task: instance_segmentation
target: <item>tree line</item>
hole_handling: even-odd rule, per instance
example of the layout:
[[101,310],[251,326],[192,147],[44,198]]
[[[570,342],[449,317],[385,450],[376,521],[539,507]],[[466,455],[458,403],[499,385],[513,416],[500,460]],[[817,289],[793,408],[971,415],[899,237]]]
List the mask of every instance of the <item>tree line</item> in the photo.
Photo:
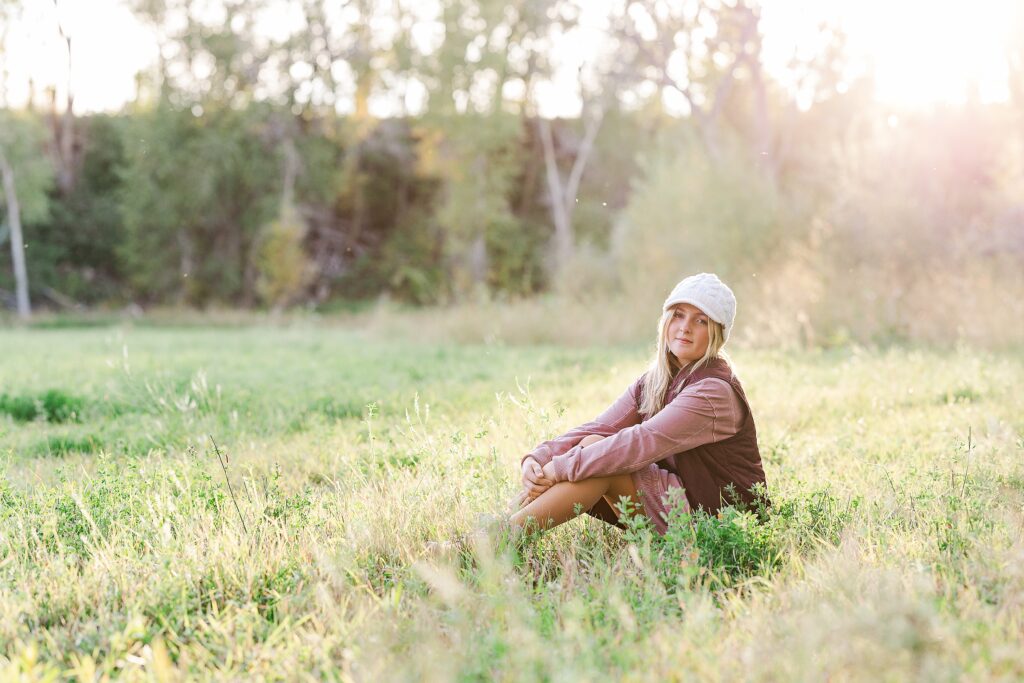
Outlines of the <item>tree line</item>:
[[[593,271],[644,268],[676,250],[681,261],[663,269],[710,265],[743,273],[749,263],[787,262],[797,246],[821,241],[822,229],[835,244],[862,243],[866,218],[839,201],[877,181],[883,165],[870,152],[879,139],[896,145],[883,113],[871,104],[871,76],[850,76],[841,33],[825,25],[820,50],[793,57],[785,84],[764,69],[760,9],[754,1],[616,2],[599,28],[586,25],[584,3],[559,0],[444,0],[435,6],[398,2],[133,0],[133,12],[152,32],[160,55],[154,67],[138,75],[138,96],[118,114],[75,115],[70,78],[62,101],[52,89],[17,110],[0,98],[0,163],[5,185],[2,241],[10,246],[11,268],[0,270],[0,294],[24,311],[30,301],[57,308],[106,304],[268,307],[337,304],[388,295],[418,305],[491,297],[520,297],[611,277]],[[982,145],[972,159],[946,158],[961,205],[954,208],[957,226],[970,221],[993,191],[1006,195],[1005,180],[984,169],[999,153],[987,146],[991,139],[1021,140],[1013,115],[976,105],[975,115],[943,112],[900,130],[918,132],[947,125]],[[553,119],[543,113],[553,95],[559,42],[585,30],[600,30],[603,47],[583,61],[566,97],[581,104],[577,117]],[[916,196],[929,194],[927,158],[911,169]],[[877,173],[842,184],[871,160]],[[9,19],[25,8],[15,0],[0,3]],[[1010,68],[1017,99],[1022,74]],[[677,192],[689,197],[682,210],[673,201]],[[288,25],[268,32],[268,17]],[[74,44],[66,38],[66,59],[73,60]],[[999,123],[993,130],[978,130],[983,120]],[[615,255],[614,265],[592,255]]]

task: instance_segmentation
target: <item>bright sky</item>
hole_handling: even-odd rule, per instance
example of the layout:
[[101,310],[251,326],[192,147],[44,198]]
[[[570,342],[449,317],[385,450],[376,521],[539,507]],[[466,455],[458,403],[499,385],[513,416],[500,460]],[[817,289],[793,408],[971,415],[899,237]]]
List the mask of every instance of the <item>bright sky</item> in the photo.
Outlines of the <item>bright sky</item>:
[[[786,64],[794,51],[814,46],[822,19],[838,20],[847,33],[849,53],[858,69],[874,68],[878,100],[897,107],[919,107],[942,102],[963,102],[973,82],[983,102],[1005,100],[1008,94],[1005,54],[1015,25],[1021,27],[1022,0],[974,0],[969,4],[947,0],[817,0],[763,0],[762,26],[766,67],[785,82]],[[156,44],[145,28],[134,19],[122,0],[60,0],[61,18],[74,43],[73,81],[76,92],[75,110],[79,113],[118,109],[135,96],[135,74],[156,60]],[[30,75],[38,93],[55,85],[62,99],[67,70],[65,51],[57,30],[53,3],[37,0],[30,2],[26,18],[7,31],[8,103],[24,103]],[[574,39],[561,41],[555,58],[564,68],[538,95],[546,115],[574,115],[578,109],[575,79],[579,59],[601,41],[605,2],[586,2],[582,27]]]

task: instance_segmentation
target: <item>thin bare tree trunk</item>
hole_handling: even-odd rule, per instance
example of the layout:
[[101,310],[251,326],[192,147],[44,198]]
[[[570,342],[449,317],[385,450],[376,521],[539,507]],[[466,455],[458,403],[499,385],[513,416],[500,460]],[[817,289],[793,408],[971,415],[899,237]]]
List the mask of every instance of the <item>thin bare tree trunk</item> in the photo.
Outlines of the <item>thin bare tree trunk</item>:
[[[476,233],[471,243],[467,254],[469,272],[474,295],[485,293],[487,284],[487,275],[489,267],[486,239],[487,226],[481,221],[476,229]],[[486,183],[487,161],[483,154],[478,154],[473,164],[479,189],[476,193],[476,215],[478,219],[487,212],[484,199]]]
[[182,227],[177,231],[176,236],[179,248],[179,266],[182,273],[181,284],[178,291],[178,304],[188,303],[188,290],[192,288],[188,284],[187,278],[192,274],[193,268],[193,255],[194,249],[185,227]]
[[561,176],[556,162],[553,138],[550,123],[541,117],[538,123],[544,154],[546,169],[546,177],[550,202],[550,210],[555,229],[555,260],[554,267],[556,271],[565,265],[571,257],[574,242],[571,221],[565,206],[565,194],[563,190]]
[[16,192],[14,175],[13,170],[0,147],[0,172],[3,182],[11,236],[12,261],[13,261],[16,286],[16,294],[18,315],[24,319],[31,317],[31,309],[29,295],[27,270],[25,261],[23,237],[20,219],[20,209]]
[[558,167],[550,122],[542,118],[537,119],[545,159],[546,177],[550,198],[551,214],[555,229],[555,270],[565,266],[573,257],[575,242],[572,220],[580,183],[603,118],[603,112],[586,119],[584,135],[568,177],[564,184]]
[[746,16],[746,23],[744,29],[744,45],[748,44],[752,45],[752,51],[743,53],[749,70],[753,93],[754,143],[754,154],[758,163],[772,184],[776,183],[781,161],[773,147],[773,134],[768,105],[766,85],[761,62],[762,46],[762,38],[759,30],[760,14],[757,9],[748,9]]
[[284,158],[280,214],[283,218],[286,211],[294,205],[295,199],[295,187],[301,164],[301,159],[295,146],[294,141],[291,137],[287,136],[282,140],[282,146]]
[[[57,113],[56,100],[56,87],[54,91],[52,109],[55,150],[55,155],[57,159],[57,176],[58,186],[62,195],[66,197],[70,194],[75,184],[74,135],[74,122],[73,105],[74,99],[72,69],[72,39],[65,31],[63,25],[58,18],[58,28],[60,35],[66,44],[68,73],[65,111],[59,117]],[[54,0],[54,7],[59,16],[60,10],[57,0]]]
[[594,146],[604,116],[603,111],[599,112],[586,120],[584,135],[569,175],[565,191],[565,204],[571,215],[575,206],[575,202],[582,176]]
[[474,239],[469,248],[468,257],[469,268],[472,285],[474,289],[474,294],[482,293],[486,291],[488,265],[488,257],[486,243],[486,237],[483,233],[479,233]]

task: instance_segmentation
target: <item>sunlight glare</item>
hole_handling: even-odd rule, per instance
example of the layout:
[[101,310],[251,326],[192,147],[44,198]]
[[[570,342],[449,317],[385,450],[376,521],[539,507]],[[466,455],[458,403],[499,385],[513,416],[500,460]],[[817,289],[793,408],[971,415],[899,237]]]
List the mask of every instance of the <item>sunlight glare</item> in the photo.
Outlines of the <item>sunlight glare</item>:
[[[805,56],[821,48],[820,26],[823,19],[841,27],[846,32],[850,71],[848,79],[865,74],[873,75],[876,101],[895,107],[922,107],[942,103],[962,103],[976,95],[983,103],[1008,99],[1006,56],[1015,26],[1021,25],[1019,0],[976,0],[969,4],[941,0],[864,0],[854,3],[837,0],[762,0],[765,69],[787,88],[792,78],[786,66],[795,53]],[[157,57],[154,40],[121,0],[59,3],[61,15],[74,41],[73,87],[76,93],[75,112],[117,110],[135,97],[135,73],[151,66]],[[49,3],[29,3],[27,15],[8,36],[8,72],[6,100],[16,105],[27,97],[30,78],[38,95],[56,87],[58,102],[63,102],[67,75],[66,54],[56,29],[54,7]],[[579,69],[599,52],[607,29],[608,0],[583,3],[580,25],[555,40],[551,59],[558,66],[550,82],[537,83],[537,107],[544,116],[571,116],[579,114]],[[279,36],[294,29],[295,17],[284,11],[274,14],[267,32]],[[413,30],[419,44],[436,44],[436,25]],[[665,102],[673,110],[686,111],[682,102]],[[392,97],[409,98],[404,91]]]

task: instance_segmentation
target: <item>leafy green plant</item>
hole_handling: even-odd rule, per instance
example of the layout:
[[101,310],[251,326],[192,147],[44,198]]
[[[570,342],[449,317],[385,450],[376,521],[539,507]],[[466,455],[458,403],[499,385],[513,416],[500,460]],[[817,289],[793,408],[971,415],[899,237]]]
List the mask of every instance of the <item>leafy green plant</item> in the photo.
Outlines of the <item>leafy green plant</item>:
[[74,396],[57,389],[51,389],[37,395],[16,395],[0,394],[0,413],[6,413],[16,420],[23,422],[42,419],[52,423],[78,422],[86,401],[80,397]]
[[768,577],[782,566],[788,551],[808,551],[821,542],[836,544],[858,501],[853,501],[844,506],[826,490],[813,491],[803,496],[782,500],[769,509],[762,504],[749,508],[726,506],[713,515],[704,510],[686,511],[684,494],[680,488],[669,492],[668,529],[664,535],[655,534],[648,518],[634,510],[627,501],[619,506],[625,514],[626,538],[637,545],[650,546],[661,581],[668,587],[685,587],[701,581],[726,587],[755,576]]

